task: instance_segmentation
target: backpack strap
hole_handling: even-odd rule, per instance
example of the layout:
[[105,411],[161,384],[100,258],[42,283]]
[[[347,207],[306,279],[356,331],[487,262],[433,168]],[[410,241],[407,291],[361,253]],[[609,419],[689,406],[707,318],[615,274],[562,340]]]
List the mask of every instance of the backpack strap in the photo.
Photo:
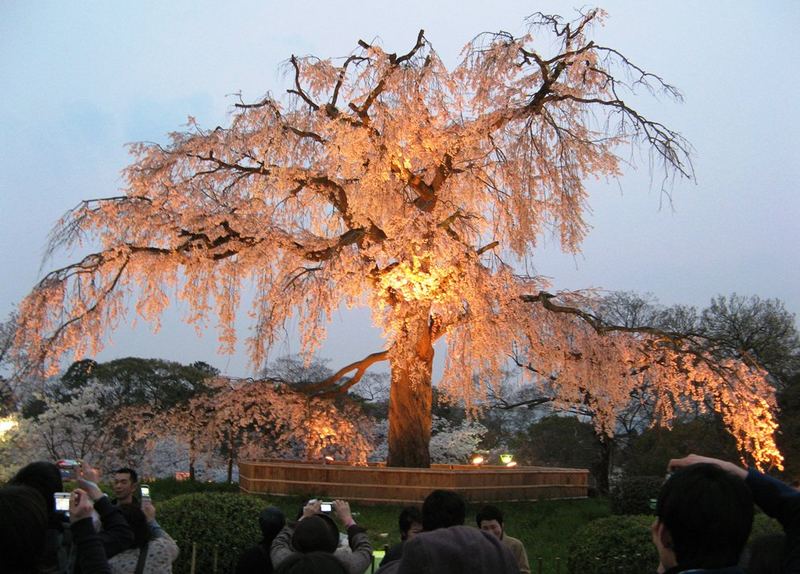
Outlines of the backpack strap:
[[144,546],[140,548],[139,553],[135,574],[143,574],[144,569],[148,551],[149,542],[146,542]]

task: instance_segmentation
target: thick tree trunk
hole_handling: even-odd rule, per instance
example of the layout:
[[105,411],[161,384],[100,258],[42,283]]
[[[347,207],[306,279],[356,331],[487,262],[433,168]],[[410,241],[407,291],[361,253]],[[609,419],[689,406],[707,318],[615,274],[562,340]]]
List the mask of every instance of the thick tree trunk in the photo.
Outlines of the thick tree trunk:
[[432,417],[432,364],[434,353],[431,337],[429,320],[427,314],[412,322],[405,334],[409,339],[414,352],[395,359],[390,359],[391,371],[391,380],[389,410],[388,454],[387,465],[394,467],[403,467],[426,468],[430,466],[429,442],[430,442]]

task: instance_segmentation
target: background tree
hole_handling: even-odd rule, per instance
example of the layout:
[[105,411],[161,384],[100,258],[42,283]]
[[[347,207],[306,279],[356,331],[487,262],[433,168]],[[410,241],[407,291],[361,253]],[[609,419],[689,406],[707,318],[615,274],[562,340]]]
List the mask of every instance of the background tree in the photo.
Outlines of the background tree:
[[670,428],[656,426],[644,429],[642,433],[632,437],[623,453],[622,466],[627,474],[635,476],[663,476],[666,462],[673,458],[678,458],[693,453],[700,453],[725,460],[735,460],[737,456],[736,442],[725,430],[724,424],[717,416],[705,415],[676,421]]
[[11,351],[15,335],[17,323],[16,318],[16,313],[11,313],[6,321],[0,322],[0,418],[16,410],[14,387],[7,371],[7,367],[10,367]]
[[778,396],[779,413],[778,418],[780,433],[777,438],[778,444],[787,461],[785,472],[788,479],[795,480],[800,479],[800,373],[796,373],[787,382],[784,388],[779,391]]
[[777,385],[782,385],[794,374],[800,372],[800,339],[793,314],[786,310],[782,301],[775,299],[762,299],[757,296],[744,297],[734,293],[727,296],[719,295],[713,299],[708,307],[703,310],[698,323],[702,333],[716,343],[718,353],[748,360],[755,360],[771,374]]
[[369,440],[372,422],[354,401],[325,399],[310,397],[283,384],[270,380],[238,380],[218,377],[208,382],[209,390],[193,397],[185,404],[177,405],[169,411],[153,415],[138,431],[152,443],[166,436],[172,436],[188,445],[190,474],[193,478],[197,459],[222,455],[226,462],[229,482],[232,478],[234,463],[242,456],[255,459],[283,457],[321,461],[325,455],[359,464],[365,463],[372,446]]
[[516,460],[523,464],[538,466],[545,466],[589,469],[595,484],[608,482],[607,469],[603,467],[603,446],[591,423],[580,421],[576,416],[549,415],[531,424],[523,431],[517,433],[509,440],[509,447]]
[[61,392],[68,394],[73,390],[79,389],[90,382],[95,381],[105,388],[104,399],[112,406],[117,407],[137,405],[149,405],[156,411],[169,409],[177,404],[186,402],[193,396],[204,389],[205,381],[218,375],[219,370],[203,362],[196,362],[190,365],[184,365],[173,361],[128,357],[102,363],[87,359],[73,363],[61,378]]
[[104,334],[126,314],[126,297],[137,297],[136,313],[155,322],[168,304],[173,286],[190,310],[188,321],[202,324],[212,310],[218,314],[222,346],[232,351],[236,342],[234,323],[243,285],[255,284],[254,327],[247,344],[253,365],[261,366],[288,318],[298,315],[306,353],[312,351],[324,335],[325,319],[341,304],[369,304],[389,346],[340,370],[314,389],[320,393],[345,392],[377,361],[390,361],[389,465],[426,466],[429,462],[433,342],[446,335],[449,348],[441,388],[472,406],[500,378],[506,357],[498,351],[514,341],[540,373],[558,374],[552,388],[567,405],[591,394],[599,427],[606,426],[647,372],[667,418],[674,402],[712,396],[726,423],[757,461],[781,461],[772,439],[774,400],[757,367],[708,355],[684,334],[617,328],[594,316],[592,298],[582,293],[548,293],[543,278],[523,276],[541,233],[554,229],[565,251],[576,252],[587,229],[583,216],[587,199],[585,178],[616,177],[629,156],[623,146],[641,144],[669,175],[691,176],[686,144],[680,135],[629,107],[627,96],[639,88],[679,98],[677,90],[612,49],[589,39],[588,31],[603,13],[593,9],[572,22],[540,14],[530,17],[531,33],[518,38],[506,33],[482,34],[466,46],[461,63],[448,71],[421,31],[412,49],[401,56],[362,41],[354,53],[339,63],[311,57],[289,59],[289,97],[239,105],[230,127],[203,131],[191,118],[189,131],[172,134],[170,145],[138,144],[131,147],[137,161],[127,169],[125,195],[84,202],[67,214],[55,231],[53,248],[70,247],[90,236],[100,243],[99,250],[46,276],[23,303],[17,350],[54,369],[60,353],[97,350]]
[[61,376],[47,381],[40,391],[27,397],[22,407],[24,437],[28,448],[44,457],[88,459],[100,467],[127,465],[139,467],[146,453],[143,429],[148,428],[147,422],[159,413],[164,413],[179,405],[185,405],[191,397],[207,389],[206,380],[218,374],[216,369],[204,363],[185,365],[170,361],[129,357],[104,363],[88,359],[74,362]]
[[107,425],[109,413],[101,406],[106,388],[96,382],[85,385],[68,397],[51,395],[43,397],[37,402],[40,412],[21,421],[21,438],[29,458],[39,457],[53,460],[64,459],[87,459],[100,468],[107,468],[121,462],[132,464],[140,460],[140,456],[133,454],[115,439],[116,432]]

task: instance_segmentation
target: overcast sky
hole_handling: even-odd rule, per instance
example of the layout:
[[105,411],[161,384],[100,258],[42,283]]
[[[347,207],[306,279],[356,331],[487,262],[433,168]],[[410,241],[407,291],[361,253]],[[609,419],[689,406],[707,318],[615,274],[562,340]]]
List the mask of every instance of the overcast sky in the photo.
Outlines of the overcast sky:
[[[360,39],[379,40],[387,51],[407,52],[421,28],[448,65],[453,66],[463,45],[481,31],[524,32],[524,17],[538,10],[572,17],[581,3],[453,0],[405,0],[401,2],[310,1],[214,2],[185,1],[85,2],[3,0],[0,4],[0,207],[0,318],[5,317],[41,276],[40,263],[48,232],[60,216],[82,199],[115,195],[122,185],[120,170],[130,161],[123,144],[139,140],[164,141],[167,132],[181,128],[190,114],[204,127],[227,125],[234,92],[251,101],[288,87],[280,66],[290,55],[346,56]],[[551,277],[555,289],[592,287],[653,293],[664,304],[683,303],[703,307],[717,294],[736,293],[783,300],[790,312],[800,313],[800,196],[797,192],[800,158],[800,139],[797,29],[800,24],[800,1],[701,1],[643,2],[634,0],[602,3],[610,18],[594,35],[601,44],[619,49],[637,64],[660,75],[683,92],[685,103],[648,99],[637,103],[647,114],[682,133],[695,147],[696,183],[678,182],[671,188],[671,202],[651,185],[646,161],[617,182],[592,184],[590,222],[593,227],[578,258],[561,255],[548,237],[534,259],[537,273]],[[249,375],[245,354],[218,357],[213,331],[201,339],[177,320],[180,308],[158,336],[145,325],[120,327],[100,361],[125,356],[157,357],[185,362],[204,360],[232,375]],[[341,312],[320,355],[331,359],[331,367],[347,363],[384,346],[366,312]],[[297,339],[290,325],[285,342],[273,351],[273,357],[298,351]]]

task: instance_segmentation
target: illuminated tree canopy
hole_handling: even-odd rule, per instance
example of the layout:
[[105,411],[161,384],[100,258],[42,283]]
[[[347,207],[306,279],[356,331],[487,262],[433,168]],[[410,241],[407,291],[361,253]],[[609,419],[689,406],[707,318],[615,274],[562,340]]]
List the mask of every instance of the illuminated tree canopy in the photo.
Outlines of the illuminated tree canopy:
[[399,55],[363,41],[345,60],[292,57],[286,65],[291,86],[285,95],[237,105],[229,127],[203,130],[190,118],[188,130],[171,134],[170,145],[135,144],[124,196],[85,201],[66,215],[54,232],[53,248],[68,248],[87,240],[101,248],[78,262],[49,273],[21,305],[17,350],[35,364],[55,369],[62,353],[97,353],[105,333],[120,322],[131,304],[138,315],[157,324],[174,291],[190,310],[186,321],[202,326],[212,313],[218,317],[222,347],[232,352],[237,341],[234,320],[243,290],[255,287],[247,346],[254,367],[262,366],[288,319],[299,316],[305,352],[311,352],[324,337],[327,319],[341,305],[368,305],[386,340],[386,349],[348,366],[318,386],[320,394],[347,390],[374,361],[388,360],[391,367],[389,465],[427,466],[431,421],[431,370],[434,341],[446,337],[448,353],[440,388],[473,406],[498,376],[513,345],[557,391],[561,401],[591,401],[600,421],[610,420],[644,381],[656,387],[665,421],[684,400],[707,402],[720,412],[742,448],[762,463],[781,463],[772,438],[774,396],[756,363],[717,360],[704,353],[691,334],[609,325],[597,318],[593,294],[577,292],[548,293],[545,280],[525,274],[541,235],[554,232],[566,252],[577,252],[586,233],[587,179],[618,177],[629,146],[641,147],[666,176],[692,177],[687,144],[677,133],[633,110],[623,99],[639,88],[679,99],[678,91],[616,51],[589,40],[589,30],[604,14],[594,9],[571,22],[538,13],[530,18],[530,32],[520,38],[503,32],[479,35],[465,47],[460,64],[448,71],[422,31],[409,52]]

